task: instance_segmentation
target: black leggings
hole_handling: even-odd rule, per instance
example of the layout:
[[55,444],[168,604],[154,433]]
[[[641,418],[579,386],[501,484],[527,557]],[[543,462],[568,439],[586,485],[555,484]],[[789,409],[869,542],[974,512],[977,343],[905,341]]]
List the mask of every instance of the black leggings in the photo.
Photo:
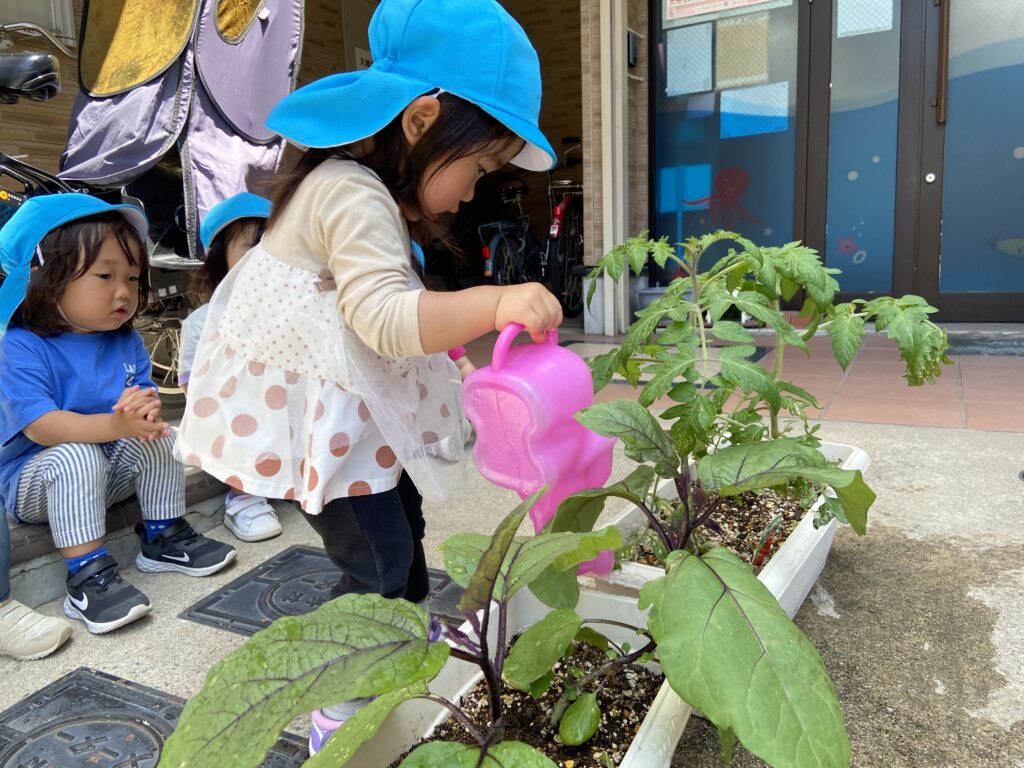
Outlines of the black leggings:
[[422,498],[409,476],[403,471],[397,488],[376,494],[337,499],[327,503],[319,515],[302,514],[321,537],[328,556],[343,572],[338,584],[332,589],[332,598],[349,593],[377,593],[389,598],[403,597],[412,602],[420,602],[429,593],[429,579],[422,542],[425,526],[422,510]]

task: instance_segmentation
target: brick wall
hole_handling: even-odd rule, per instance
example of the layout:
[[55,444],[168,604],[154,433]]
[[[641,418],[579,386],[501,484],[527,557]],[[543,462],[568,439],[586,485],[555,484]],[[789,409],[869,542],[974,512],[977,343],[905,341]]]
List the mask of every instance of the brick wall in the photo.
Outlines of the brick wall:
[[[547,0],[501,0],[505,8],[522,25],[538,53],[541,69],[543,92],[540,127],[560,157],[564,149],[561,139],[567,136],[581,136],[583,127],[580,34],[580,9],[577,2],[551,2]],[[550,222],[550,213],[547,196],[548,176],[544,173],[522,173],[522,177],[530,189],[524,207],[530,215],[532,230],[540,237],[545,236]],[[576,167],[557,172],[559,176],[581,178],[581,167]]]

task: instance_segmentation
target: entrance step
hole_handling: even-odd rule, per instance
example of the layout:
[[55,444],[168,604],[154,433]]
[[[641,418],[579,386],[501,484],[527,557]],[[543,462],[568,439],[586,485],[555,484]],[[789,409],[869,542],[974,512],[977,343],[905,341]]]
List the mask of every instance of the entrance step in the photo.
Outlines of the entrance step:
[[[17,523],[9,519],[11,530],[11,590],[14,598],[33,608],[65,595],[66,566],[63,559],[55,547],[48,526]],[[220,524],[223,516],[223,498],[227,490],[226,486],[200,470],[190,467],[186,471],[186,508],[189,512],[186,518],[197,532],[203,533]],[[107,511],[106,525],[107,533],[105,547],[123,568],[133,562],[139,550],[139,541],[133,527],[142,519],[137,499],[133,496],[110,507]]]

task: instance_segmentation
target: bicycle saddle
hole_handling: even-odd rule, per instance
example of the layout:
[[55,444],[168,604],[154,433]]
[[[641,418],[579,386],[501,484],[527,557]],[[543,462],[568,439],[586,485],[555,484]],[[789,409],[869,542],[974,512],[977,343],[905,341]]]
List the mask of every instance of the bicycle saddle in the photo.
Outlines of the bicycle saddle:
[[11,104],[16,102],[19,97],[26,97],[32,100],[43,101],[56,96],[61,90],[59,63],[56,57],[51,54],[43,52],[21,52],[19,53],[0,54],[0,102]]

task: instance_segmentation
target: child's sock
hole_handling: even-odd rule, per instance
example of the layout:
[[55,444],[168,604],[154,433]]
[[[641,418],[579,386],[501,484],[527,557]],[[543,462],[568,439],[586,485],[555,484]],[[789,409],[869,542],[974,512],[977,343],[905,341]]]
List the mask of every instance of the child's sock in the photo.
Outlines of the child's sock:
[[84,565],[93,560],[105,556],[110,555],[102,544],[99,548],[83,555],[77,557],[65,558],[68,570],[73,575],[77,573]]
[[165,520],[144,520],[147,537],[147,542],[152,541],[152,539],[164,530],[182,518],[176,518]]
[[368,697],[344,701],[332,706],[324,707],[320,710],[329,718],[339,721],[344,721],[351,717],[358,711],[372,701],[374,697]]

